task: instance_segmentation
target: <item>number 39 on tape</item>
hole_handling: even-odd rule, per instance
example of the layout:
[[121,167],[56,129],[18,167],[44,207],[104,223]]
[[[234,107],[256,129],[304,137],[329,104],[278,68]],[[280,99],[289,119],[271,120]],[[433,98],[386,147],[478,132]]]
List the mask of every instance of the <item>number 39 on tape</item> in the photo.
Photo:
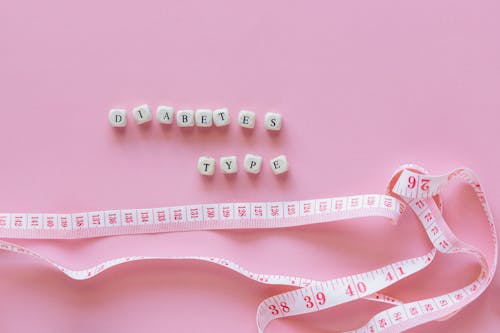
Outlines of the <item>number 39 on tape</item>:
[[[497,237],[493,218],[479,181],[471,170],[464,168],[457,169],[448,174],[439,176],[429,175],[421,166],[405,165],[397,170],[391,179],[387,194],[369,194],[343,197],[283,202],[257,202],[212,204],[65,214],[0,214],[0,238],[45,239],[73,239],[130,234],[225,229],[257,229],[289,227],[370,216],[381,216],[396,222],[407,207],[413,211],[420,221],[434,247],[429,253],[402,261],[388,264],[372,271],[325,281],[316,281],[299,277],[251,272],[236,263],[221,258],[192,256],[180,257],[163,257],[139,256],[116,258],[82,270],[71,270],[27,248],[5,240],[0,240],[0,249],[33,256],[45,261],[73,279],[82,280],[94,277],[111,267],[132,261],[154,259],[177,260],[199,260],[223,266],[259,283],[294,286],[294,290],[269,297],[261,302],[257,310],[257,332],[262,333],[273,319],[319,311],[361,298],[391,304],[392,307],[375,315],[363,326],[350,331],[360,333],[389,332],[399,332],[431,321],[450,317],[479,296],[491,282],[496,270],[498,251]],[[471,255],[479,261],[481,268],[479,276],[470,284],[452,292],[430,298],[405,302],[382,294],[385,288],[425,268],[433,261],[437,252],[448,254],[463,253]],[[469,184],[481,204],[490,228],[493,250],[486,255],[473,246],[458,239],[453,233],[440,212],[442,207],[440,193],[445,185],[454,179],[458,179]]]

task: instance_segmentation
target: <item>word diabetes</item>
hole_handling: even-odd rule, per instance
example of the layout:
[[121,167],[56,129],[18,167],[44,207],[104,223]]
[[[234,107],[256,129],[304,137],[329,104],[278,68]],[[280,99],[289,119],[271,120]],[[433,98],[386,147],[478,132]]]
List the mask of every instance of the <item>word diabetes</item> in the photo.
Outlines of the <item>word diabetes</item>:
[[[213,110],[211,109],[185,109],[174,111],[172,106],[159,105],[156,110],[156,120],[160,123],[166,125],[170,125],[176,122],[177,126],[185,128],[194,126],[201,127],[219,127],[228,126],[231,121],[231,116],[228,108],[224,107]],[[153,116],[149,106],[145,104],[136,107],[132,110],[132,114],[135,121],[139,125],[147,123],[153,120]],[[272,131],[277,131],[281,130],[282,124],[282,114],[273,112],[267,112],[264,117],[263,122],[265,129]],[[125,109],[111,109],[108,115],[108,119],[112,127],[125,127],[127,124],[127,113]],[[256,122],[256,113],[248,110],[240,110],[237,120],[239,125],[243,128],[254,129]]]

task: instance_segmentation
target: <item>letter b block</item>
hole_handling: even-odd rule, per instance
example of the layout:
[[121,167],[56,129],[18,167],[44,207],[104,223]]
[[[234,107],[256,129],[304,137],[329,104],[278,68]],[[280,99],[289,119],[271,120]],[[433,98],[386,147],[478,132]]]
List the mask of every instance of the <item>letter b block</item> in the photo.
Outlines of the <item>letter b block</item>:
[[176,112],[177,125],[180,127],[190,127],[194,126],[194,114],[193,110],[180,110]]

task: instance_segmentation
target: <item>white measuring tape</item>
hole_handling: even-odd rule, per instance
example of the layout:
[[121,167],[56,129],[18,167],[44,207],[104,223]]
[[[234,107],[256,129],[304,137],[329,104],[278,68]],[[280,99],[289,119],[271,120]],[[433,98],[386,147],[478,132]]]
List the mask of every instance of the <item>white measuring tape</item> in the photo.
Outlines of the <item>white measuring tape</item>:
[[[141,256],[117,258],[83,270],[71,270],[25,247],[0,239],[0,249],[30,255],[46,261],[73,279],[81,280],[93,277],[109,268],[129,261],[160,259],[198,260],[219,264],[259,283],[294,286],[298,289],[267,298],[257,307],[257,332],[262,333],[271,321],[278,318],[319,311],[361,298],[395,305],[375,315],[363,327],[350,331],[362,333],[383,332],[399,332],[433,320],[449,318],[475,299],[487,288],[493,277],[496,269],[498,252],[497,238],[493,218],[480,184],[472,171],[465,168],[456,169],[448,175],[432,176],[418,166],[406,165],[399,168],[392,178],[386,195],[376,194],[286,202],[231,203],[168,207],[148,209],[117,210],[68,214],[0,214],[0,238],[46,239],[75,239],[129,234],[224,229],[281,228],[369,216],[382,216],[396,222],[408,205],[422,222],[434,249],[423,256],[391,264],[372,271],[326,281],[317,281],[299,277],[254,273],[228,260],[211,257],[161,257]],[[480,274],[473,282],[461,289],[435,297],[406,303],[379,293],[383,289],[423,269],[432,262],[437,251],[444,253],[465,253],[474,256],[481,265]],[[454,178],[467,182],[473,189],[482,206],[490,227],[493,247],[490,255],[486,255],[474,247],[459,240],[448,227],[441,213],[442,206],[439,194],[443,187]]]

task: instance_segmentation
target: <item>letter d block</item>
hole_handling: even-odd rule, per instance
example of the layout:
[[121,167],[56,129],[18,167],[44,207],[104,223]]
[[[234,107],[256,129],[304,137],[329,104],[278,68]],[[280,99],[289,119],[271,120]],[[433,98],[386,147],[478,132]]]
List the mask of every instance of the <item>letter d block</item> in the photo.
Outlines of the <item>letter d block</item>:
[[127,118],[126,111],[122,109],[111,109],[109,112],[108,118],[110,123],[113,127],[125,127],[127,123]]

